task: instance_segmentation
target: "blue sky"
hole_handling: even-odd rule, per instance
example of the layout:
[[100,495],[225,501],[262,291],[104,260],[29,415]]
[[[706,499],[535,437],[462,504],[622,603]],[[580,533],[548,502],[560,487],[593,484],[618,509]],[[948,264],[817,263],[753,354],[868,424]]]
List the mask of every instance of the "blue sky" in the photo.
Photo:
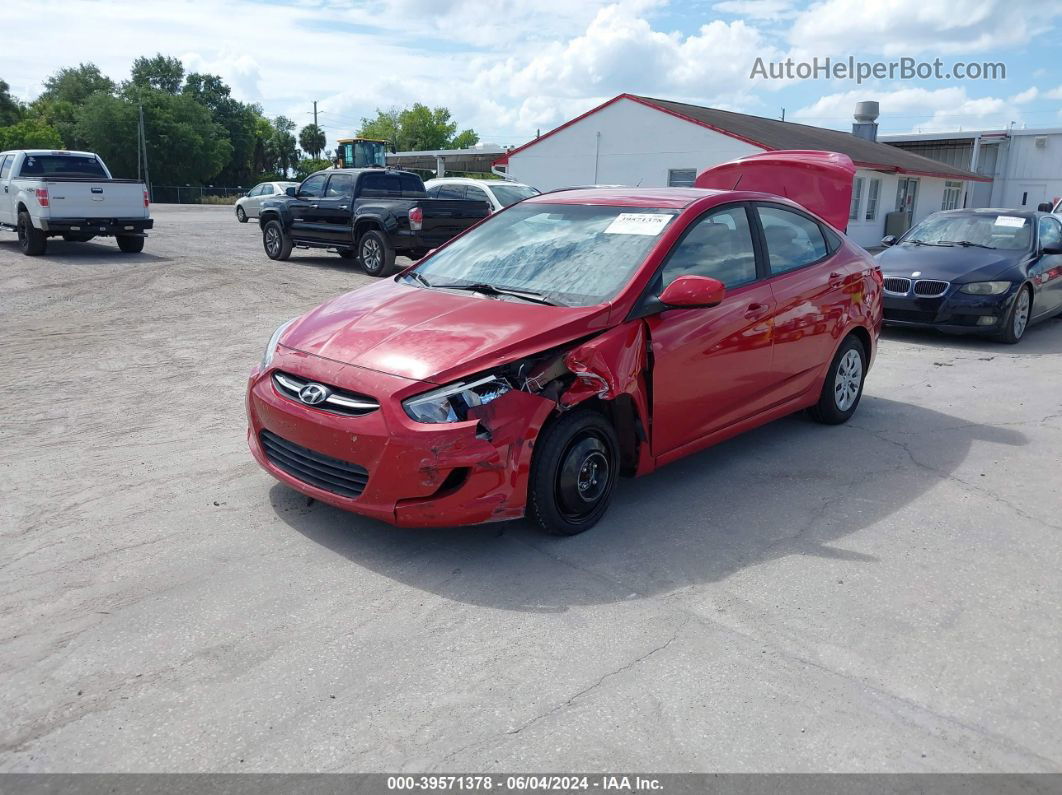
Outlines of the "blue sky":
[[[5,6],[6,48],[0,59],[0,75],[22,99],[36,96],[45,77],[62,66],[91,61],[118,80],[126,76],[133,57],[159,51],[182,58],[188,69],[222,74],[240,99],[259,102],[270,115],[281,113],[304,125],[316,98],[330,140],[353,131],[375,109],[421,102],[449,107],[462,127],[473,126],[485,141],[515,146],[624,90],[778,118],[785,107],[786,119],[848,130],[854,103],[867,98],[880,101],[882,133],[1017,126],[1062,127],[1062,73],[1057,49],[1062,3],[1045,0],[967,0],[961,3],[933,0],[411,0],[8,0]],[[749,78],[754,62],[851,57],[868,62],[913,58],[926,61],[1003,62],[1006,80],[815,80],[767,81]]]

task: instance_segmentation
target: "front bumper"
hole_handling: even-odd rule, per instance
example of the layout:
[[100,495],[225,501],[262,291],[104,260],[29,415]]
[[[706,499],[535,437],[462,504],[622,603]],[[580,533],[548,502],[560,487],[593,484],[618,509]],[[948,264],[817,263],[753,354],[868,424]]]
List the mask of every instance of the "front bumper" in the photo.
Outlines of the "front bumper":
[[39,222],[41,230],[49,234],[61,234],[65,233],[84,234],[92,234],[98,236],[136,236],[143,235],[146,230],[153,228],[153,219],[147,218],[130,219],[112,218],[41,218]]
[[[372,371],[280,348],[268,372],[253,371],[249,379],[246,403],[248,418],[248,445],[257,462],[276,479],[306,495],[339,508],[401,526],[453,526],[518,518],[524,514],[533,440],[554,407],[553,401],[515,390],[479,409],[483,414],[466,422],[435,425],[416,423],[402,409],[401,400],[435,386]],[[346,496],[303,480],[275,464],[262,440],[264,431],[316,454],[361,467],[368,472],[363,491],[358,496]],[[273,369],[377,399],[381,408],[360,416],[339,415],[305,405],[279,393],[272,382]]]
[[993,296],[970,295],[960,292],[958,284],[951,284],[943,296],[930,298],[884,293],[884,320],[887,325],[900,327],[931,328],[956,334],[992,334],[999,330],[1021,286],[1014,284],[1007,292]]

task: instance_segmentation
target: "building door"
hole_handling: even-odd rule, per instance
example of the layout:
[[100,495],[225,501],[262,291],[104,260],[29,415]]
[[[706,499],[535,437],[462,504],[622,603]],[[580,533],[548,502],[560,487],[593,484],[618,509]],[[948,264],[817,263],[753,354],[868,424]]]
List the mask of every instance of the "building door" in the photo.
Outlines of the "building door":
[[913,214],[916,204],[917,193],[919,180],[916,178],[908,178],[900,177],[898,181],[896,204],[896,210],[906,214],[906,225],[909,229],[913,222]]

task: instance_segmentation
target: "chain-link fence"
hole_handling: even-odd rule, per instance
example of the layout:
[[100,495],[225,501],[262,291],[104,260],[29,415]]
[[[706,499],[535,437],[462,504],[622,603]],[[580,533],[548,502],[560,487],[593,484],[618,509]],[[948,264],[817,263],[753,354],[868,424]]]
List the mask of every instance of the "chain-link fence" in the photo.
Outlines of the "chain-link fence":
[[216,186],[179,186],[151,185],[150,190],[150,198],[153,204],[232,204],[249,190],[251,186],[220,187]]

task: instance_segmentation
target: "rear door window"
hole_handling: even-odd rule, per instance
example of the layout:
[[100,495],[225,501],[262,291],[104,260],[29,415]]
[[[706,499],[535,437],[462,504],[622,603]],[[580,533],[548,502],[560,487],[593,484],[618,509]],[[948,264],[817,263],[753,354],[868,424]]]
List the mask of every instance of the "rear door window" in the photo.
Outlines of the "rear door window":
[[444,199],[464,199],[466,194],[462,185],[456,184],[447,184],[438,187],[437,198]]
[[827,257],[827,246],[823,231],[817,222],[805,216],[789,210],[760,204],[757,208],[766,244],[771,272],[777,274],[801,268]]
[[401,193],[401,185],[397,175],[381,172],[371,172],[362,175],[360,185],[360,195],[368,197],[399,197]]
[[353,190],[353,177],[349,174],[333,174],[329,181],[326,196],[330,198],[343,197],[351,197]]
[[9,175],[13,161],[13,156],[7,155],[0,162],[0,179],[6,179]]

